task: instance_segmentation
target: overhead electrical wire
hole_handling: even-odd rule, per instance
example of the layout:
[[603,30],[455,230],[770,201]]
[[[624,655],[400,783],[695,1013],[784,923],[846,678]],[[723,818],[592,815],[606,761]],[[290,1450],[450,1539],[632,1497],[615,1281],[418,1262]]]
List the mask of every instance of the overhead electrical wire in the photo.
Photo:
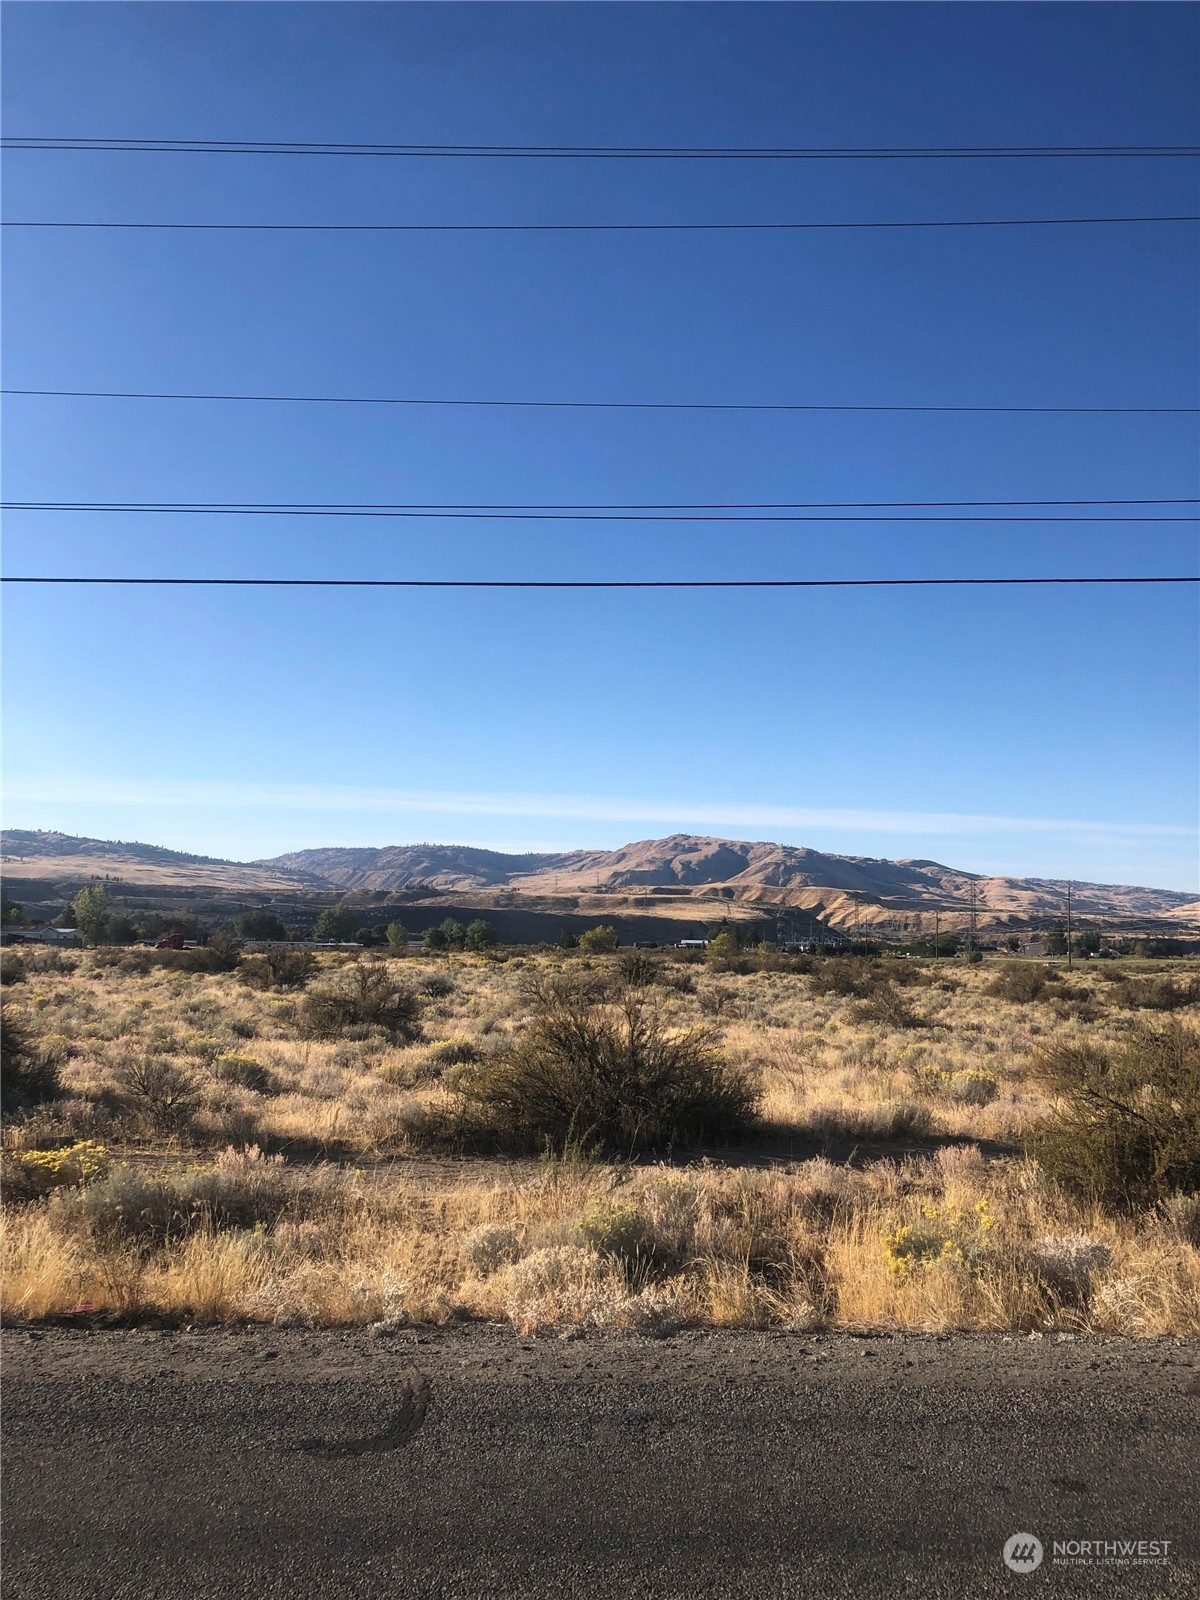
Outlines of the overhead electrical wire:
[[[1192,522],[1197,518],[1168,516],[895,516],[904,507],[1191,506],[1195,499],[1114,500],[816,502],[621,506],[50,502],[6,502],[8,510],[223,515],[278,515],[635,521]],[[113,140],[10,136],[0,141],[3,149],[187,153],[589,159],[790,159],[1195,158],[1200,148],[1109,146],[1068,147],[830,148],[365,145],[243,141]],[[4,575],[5,583],[39,585],[447,589],[765,589],[1162,584],[1196,584],[1196,576],[793,579],[424,579],[117,577]],[[392,224],[13,221],[2,225],[10,228],[142,231],[395,233],[438,232],[769,232],[1119,225],[1200,221],[1198,215],[881,221],[693,223],[506,223]],[[385,405],[467,405],[572,409],[1101,413],[1193,413],[1192,407],[859,406],[775,403],[525,401],[323,396],[215,395],[109,391],[4,390],[8,393],[78,398],[179,399]],[[840,514],[849,510],[888,512],[883,516]]]
[[132,502],[13,500],[0,502],[0,510],[23,512],[238,516],[288,516],[411,519],[641,522],[928,523],[1196,523],[1197,516],[1089,513],[1082,515],[1036,514],[950,515],[908,514],[915,507],[951,508],[955,507],[1132,505],[1158,507],[1198,504],[1194,499],[1121,501],[960,501],[771,503],[722,505],[590,505],[383,503],[300,503]]
[[927,147],[683,146],[519,145],[361,142],[88,137],[72,135],[9,135],[0,139],[0,148],[14,150],[138,153],[399,157],[412,158],[713,160],[1084,159],[1195,159],[1200,153],[1196,145],[1084,145]]
[[631,579],[609,580],[277,578],[117,577],[2,575],[0,583],[32,585],[109,585],[197,587],[278,587],[282,588],[571,590],[790,589],[949,587],[956,586],[1158,585],[1200,584],[1200,576],[1085,576],[822,579]]
[[764,222],[522,223],[344,223],[168,222],[64,220],[5,220],[0,227],[11,229],[44,230],[382,234],[439,233],[778,232],[890,230],[953,230],[988,228],[1200,223],[1200,214],[1159,215],[960,219],[942,220],[875,220]]
[[297,507],[314,509],[417,510],[577,510],[581,511],[698,510],[737,510],[872,509],[929,507],[1070,506],[1167,506],[1200,504],[1200,497],[1167,497],[1009,498],[969,500],[934,499],[797,502],[326,502],[15,502],[0,502],[0,507],[18,508],[56,504],[83,507],[192,507],[290,509]]
[[1199,406],[1088,406],[852,404],[796,402],[617,401],[360,396],[55,389],[0,387],[0,395],[31,397],[173,401],[413,407],[474,407],[489,408],[746,412],[887,413],[1079,415],[1192,415],[1200,413]]

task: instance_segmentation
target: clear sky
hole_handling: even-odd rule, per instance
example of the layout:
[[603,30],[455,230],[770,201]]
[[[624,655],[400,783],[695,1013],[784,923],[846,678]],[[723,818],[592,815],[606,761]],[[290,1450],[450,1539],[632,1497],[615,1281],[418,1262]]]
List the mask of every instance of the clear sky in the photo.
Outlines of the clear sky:
[[[981,871],[1196,887],[1197,593],[1149,589],[614,594],[10,589],[6,592],[6,821],[246,858],[310,845],[456,841],[519,849],[610,845],[678,830],[767,838],[848,853],[929,857]],[[13,387],[465,397],[965,404],[1197,405],[1197,231],[1179,226],[819,234],[298,235],[9,232],[4,243],[4,378]],[[19,5],[3,6],[5,133],[384,142],[819,145],[1173,144],[1198,142],[1198,8],[1186,5]],[[1196,496],[1196,418],[407,409],[7,398],[6,498],[70,500],[621,502]],[[6,152],[8,218],[245,221],[687,221],[1194,213],[1196,163],[1122,160],[767,163],[459,161]],[[751,525],[224,519],[9,513],[9,573],[521,577],[923,576],[1196,571],[1195,529],[1114,525]]]

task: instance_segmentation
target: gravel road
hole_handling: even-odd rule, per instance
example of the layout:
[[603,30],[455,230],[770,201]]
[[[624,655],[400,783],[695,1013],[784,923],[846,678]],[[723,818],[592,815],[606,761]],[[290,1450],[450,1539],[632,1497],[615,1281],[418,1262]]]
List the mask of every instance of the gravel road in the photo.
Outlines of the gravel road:
[[[268,1600],[272,1597],[464,1600],[499,1597],[782,1597],[1197,1596],[1200,1592],[1200,1344],[1169,1340],[686,1333],[664,1341],[603,1336],[519,1341],[507,1329],[474,1326],[375,1338],[367,1332],[9,1330],[4,1339],[5,1600]],[[1166,1565],[1055,1565],[1054,1540],[1170,1540]],[[1036,1572],[1012,1573],[1001,1560],[1007,1537],[1032,1533],[1046,1552]]]

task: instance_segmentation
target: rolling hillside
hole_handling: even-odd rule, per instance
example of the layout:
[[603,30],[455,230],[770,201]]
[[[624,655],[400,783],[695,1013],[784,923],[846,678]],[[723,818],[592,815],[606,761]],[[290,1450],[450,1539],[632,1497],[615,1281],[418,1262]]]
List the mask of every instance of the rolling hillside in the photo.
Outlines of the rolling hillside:
[[[255,864],[260,867],[315,874],[348,890],[393,890],[421,885],[459,893],[500,887],[540,898],[604,896],[640,903],[681,898],[720,899],[753,908],[789,907],[817,912],[834,922],[883,920],[895,914],[969,907],[972,884],[981,914],[1009,918],[1039,918],[1060,913],[1065,904],[1066,882],[974,875],[925,859],[892,860],[828,854],[800,847],[677,834],[663,839],[635,842],[616,850],[516,856],[458,846],[425,846],[301,851]],[[1080,916],[1189,919],[1195,914],[1195,897],[1187,892],[1131,886],[1076,883],[1072,885],[1073,903]]]
[[[618,849],[515,855],[463,845],[417,845],[303,850],[249,863],[217,860],[145,844],[98,840],[55,833],[15,830],[3,835],[4,872],[11,882],[40,880],[61,897],[74,884],[102,877],[142,890],[155,886],[252,894],[345,893],[370,899],[402,894],[413,903],[430,897],[467,906],[520,908],[692,919],[724,915],[752,917],[789,910],[810,914],[838,928],[922,919],[938,910],[948,928],[966,917],[973,889],[981,923],[1020,925],[1063,914],[1067,884],[1058,881],[975,875],[926,859],[893,860],[833,854],[793,846],[680,834],[632,843]],[[1188,891],[1074,882],[1071,894],[1076,915],[1115,923],[1193,925],[1200,921],[1200,902]]]

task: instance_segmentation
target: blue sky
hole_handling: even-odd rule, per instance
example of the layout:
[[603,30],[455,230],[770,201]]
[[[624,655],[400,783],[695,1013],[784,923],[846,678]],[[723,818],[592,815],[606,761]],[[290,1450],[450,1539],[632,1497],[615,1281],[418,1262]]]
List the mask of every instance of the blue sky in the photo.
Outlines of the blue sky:
[[[6,592],[6,821],[243,857],[314,845],[444,840],[520,849],[610,845],[678,830],[777,839],[850,854],[934,857],[972,870],[1196,887],[1196,594],[1168,589],[601,594],[15,590]],[[11,386],[489,397],[981,404],[1196,405],[1199,361],[1196,230],[1178,226],[874,234],[294,236],[23,232],[4,240],[4,374]],[[379,142],[839,145],[1196,143],[1198,9],[1180,5],[19,5],[3,6],[5,133]],[[625,502],[1195,496],[1196,418],[409,410],[8,398],[4,407],[7,499]],[[7,217],[198,221],[649,221],[1149,214],[1196,210],[1195,163],[1127,161],[773,163],[406,161],[8,152],[4,166]],[[1195,529],[1111,525],[663,525],[85,517],[10,513],[5,534],[8,572],[413,577],[923,576],[1195,571]]]

